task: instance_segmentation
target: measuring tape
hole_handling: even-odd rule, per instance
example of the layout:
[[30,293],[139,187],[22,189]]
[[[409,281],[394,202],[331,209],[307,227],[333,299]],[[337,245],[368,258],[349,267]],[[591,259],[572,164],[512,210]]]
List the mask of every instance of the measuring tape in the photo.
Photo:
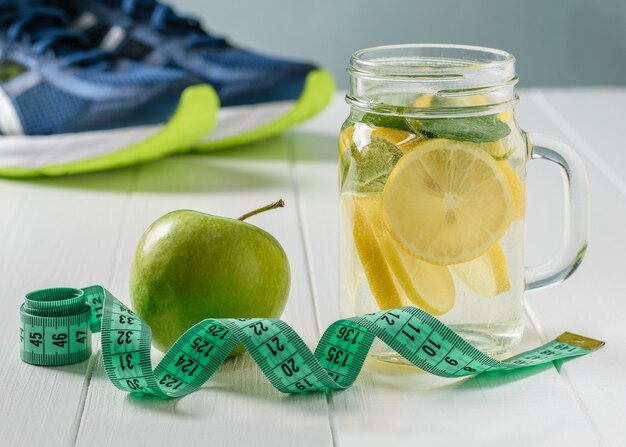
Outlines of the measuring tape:
[[20,339],[22,360],[33,365],[58,366],[85,361],[91,354],[91,334],[102,331],[102,357],[107,375],[115,386],[125,391],[162,397],[180,397],[195,391],[208,380],[238,343],[242,343],[272,384],[283,393],[295,393],[346,389],[356,380],[376,336],[416,366],[436,375],[453,378],[495,371],[518,369],[587,354],[603,346],[604,342],[566,332],[551,342],[503,361],[498,361],[479,351],[434,317],[416,307],[405,307],[373,313],[337,321],[326,330],[313,354],[294,330],[281,320],[261,318],[221,319],[207,319],[190,328],[176,342],[153,371],[150,358],[151,328],[102,286],[93,286],[82,289],[62,288],[47,289],[29,293],[21,307]]

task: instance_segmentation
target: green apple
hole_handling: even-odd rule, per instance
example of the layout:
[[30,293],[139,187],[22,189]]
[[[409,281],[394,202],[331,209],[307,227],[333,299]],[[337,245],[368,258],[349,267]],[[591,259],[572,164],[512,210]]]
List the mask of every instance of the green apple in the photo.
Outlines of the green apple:
[[257,213],[284,205],[282,200],[235,219],[211,215],[191,210],[179,210],[168,213],[154,222],[141,237],[131,268],[130,283],[131,302],[134,310],[152,329],[154,346],[164,352],[190,327],[206,318],[279,317],[286,304],[290,286],[290,271],[287,257],[279,242],[267,232],[242,220]]

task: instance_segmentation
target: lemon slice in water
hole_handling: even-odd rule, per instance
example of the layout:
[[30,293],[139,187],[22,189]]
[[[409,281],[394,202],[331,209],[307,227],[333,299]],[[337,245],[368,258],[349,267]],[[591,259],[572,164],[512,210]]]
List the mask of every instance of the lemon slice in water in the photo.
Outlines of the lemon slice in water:
[[524,184],[511,165],[505,160],[504,160],[497,163],[507,179],[507,181],[511,191],[513,202],[513,213],[512,218],[513,220],[522,219],[525,215],[525,189]]
[[376,138],[382,138],[396,145],[404,154],[415,148],[423,140],[415,134],[404,130],[385,127],[372,126],[364,124],[357,124],[346,127],[341,131],[339,141],[339,149],[340,155],[354,143],[357,147],[366,145]]
[[504,233],[512,220],[514,208],[511,189],[506,176],[498,166],[495,160],[474,144],[443,139],[433,139],[422,143],[417,150],[412,151],[401,158],[389,176],[383,193],[382,204],[384,221],[391,234],[402,247],[414,255],[430,263],[445,265],[464,262],[475,258],[486,252]]
[[[381,194],[371,194],[371,195],[355,197],[355,226],[354,233],[355,241],[370,288],[382,310],[410,303],[400,302],[404,296],[413,304],[435,315],[441,315],[453,308],[455,301],[455,288],[453,278],[447,267],[430,264],[399,248],[384,226],[381,215]],[[403,293],[399,294],[397,284]]]
[[491,298],[510,290],[510,286],[506,256],[499,243],[496,243],[483,255],[471,261],[450,266],[451,271],[471,290],[477,295],[481,297]]
[[371,214],[366,201],[368,196],[354,196],[354,212],[353,235],[357,252],[371,292],[381,310],[390,309],[402,306],[400,295],[394,281],[383,252],[375,234],[384,230],[382,223],[371,218]]

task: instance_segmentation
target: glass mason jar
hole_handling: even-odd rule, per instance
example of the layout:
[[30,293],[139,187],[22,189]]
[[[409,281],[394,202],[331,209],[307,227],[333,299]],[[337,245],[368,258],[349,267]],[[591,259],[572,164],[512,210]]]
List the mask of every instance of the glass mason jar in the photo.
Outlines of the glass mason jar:
[[[528,135],[519,129],[512,111],[518,100],[514,88],[517,81],[513,55],[503,51],[479,47],[444,45],[399,45],[360,50],[352,56],[349,71],[351,82],[347,101],[352,109],[341,130],[339,145],[340,171],[340,309],[343,317],[403,306],[417,306],[438,317],[474,346],[489,354],[502,354],[519,343],[523,330],[523,292],[558,283],[573,273],[585,255],[588,216],[586,171],[581,160],[569,146],[543,135]],[[567,213],[563,244],[556,257],[543,265],[524,267],[525,165],[530,158],[545,158],[558,164],[566,175]],[[383,360],[402,361],[398,354],[379,341],[370,352]]]

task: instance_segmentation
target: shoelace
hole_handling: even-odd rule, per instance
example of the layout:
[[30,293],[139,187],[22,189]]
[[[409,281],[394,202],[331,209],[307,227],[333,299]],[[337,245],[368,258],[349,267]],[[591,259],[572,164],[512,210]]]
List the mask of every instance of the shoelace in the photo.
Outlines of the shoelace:
[[134,19],[147,22],[157,31],[171,35],[184,36],[186,40],[187,47],[191,49],[203,47],[211,47],[215,48],[224,47],[228,45],[225,39],[211,35],[204,30],[199,21],[192,18],[179,16],[170,7],[155,0],[105,0],[109,5],[120,8],[125,14]]
[[6,29],[6,36],[13,42],[27,40],[32,46],[33,51],[41,56],[50,51],[62,59],[63,67],[92,65],[108,60],[112,54],[97,48],[91,48],[86,42],[82,34],[69,28],[69,19],[61,9],[35,2],[0,1],[0,28]]

